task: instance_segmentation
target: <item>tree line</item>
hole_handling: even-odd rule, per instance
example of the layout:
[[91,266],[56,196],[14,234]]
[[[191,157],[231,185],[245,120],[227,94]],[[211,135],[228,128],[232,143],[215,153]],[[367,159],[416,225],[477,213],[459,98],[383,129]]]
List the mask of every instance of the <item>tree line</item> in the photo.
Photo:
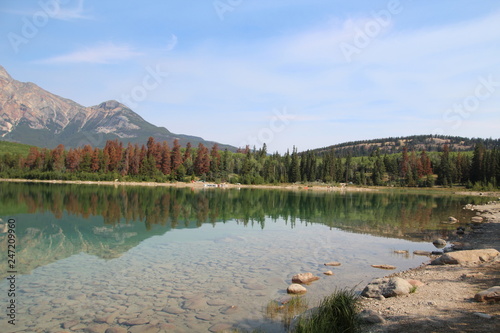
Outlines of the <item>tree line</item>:
[[189,181],[202,180],[220,183],[225,182],[248,184],[309,183],[320,183],[335,184],[342,183],[366,186],[391,186],[430,187],[436,185],[451,186],[456,184],[479,188],[497,188],[500,184],[500,152],[499,148],[487,149],[482,143],[476,144],[474,152],[452,152],[447,144],[440,152],[415,151],[403,146],[401,154],[382,154],[378,148],[368,156],[353,157],[349,154],[345,157],[339,157],[334,148],[320,154],[314,151],[298,152],[296,147],[282,155],[278,153],[268,154],[266,144],[259,149],[246,147],[235,152],[220,150],[217,144],[207,147],[200,143],[195,149],[189,144],[182,148],[176,139],[171,147],[166,141],[158,142],[151,136],[145,144],[141,145],[128,143],[126,147],[118,140],[107,141],[104,148],[87,146],[66,150],[62,144],[53,149],[31,147],[27,156],[8,154],[0,156],[0,176],[4,178],[91,180],[172,181]]

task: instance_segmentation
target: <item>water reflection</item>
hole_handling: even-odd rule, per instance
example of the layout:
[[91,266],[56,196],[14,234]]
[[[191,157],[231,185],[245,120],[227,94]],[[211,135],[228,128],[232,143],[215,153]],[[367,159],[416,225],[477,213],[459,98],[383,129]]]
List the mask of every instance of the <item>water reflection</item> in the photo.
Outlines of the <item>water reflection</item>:
[[[28,273],[34,268],[77,253],[84,252],[106,259],[115,258],[137,245],[145,239],[174,229],[197,228],[206,223],[224,222],[234,220],[243,225],[257,225],[264,229],[266,221],[282,219],[293,229],[298,222],[304,224],[317,223],[353,232],[414,240],[430,237],[423,231],[444,229],[442,222],[451,214],[467,214],[460,207],[479,198],[427,195],[365,192],[349,193],[244,189],[240,190],[218,189],[203,190],[169,187],[124,187],[27,183],[0,183],[0,217],[15,216],[18,221],[17,235],[19,247],[18,254],[22,273]],[[5,243],[8,239],[0,234],[0,242]],[[5,276],[7,270],[3,267],[0,276]]]

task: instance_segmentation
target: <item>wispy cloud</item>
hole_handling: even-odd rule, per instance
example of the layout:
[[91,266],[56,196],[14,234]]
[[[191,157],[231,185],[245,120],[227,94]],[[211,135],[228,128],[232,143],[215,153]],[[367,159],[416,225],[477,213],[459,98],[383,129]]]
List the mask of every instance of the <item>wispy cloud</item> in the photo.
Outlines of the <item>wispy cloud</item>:
[[128,45],[117,45],[113,43],[106,43],[95,46],[86,48],[69,53],[38,61],[38,63],[48,63],[52,64],[63,63],[83,63],[106,64],[112,63],[118,61],[122,61],[142,55],[142,53],[136,52]]

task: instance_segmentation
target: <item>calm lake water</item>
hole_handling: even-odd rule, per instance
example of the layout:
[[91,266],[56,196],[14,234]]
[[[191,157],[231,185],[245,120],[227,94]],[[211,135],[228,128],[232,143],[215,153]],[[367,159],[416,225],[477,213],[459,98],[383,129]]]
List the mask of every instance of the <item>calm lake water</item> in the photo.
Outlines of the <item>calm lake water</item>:
[[[410,254],[415,250],[435,250],[431,240],[453,233],[456,227],[440,223],[452,215],[466,222],[470,213],[461,208],[468,203],[478,203],[485,198],[422,194],[359,192],[354,193],[241,189],[200,189],[44,184],[0,183],[0,217],[5,221],[12,217],[16,222],[16,326],[8,325],[5,310],[0,313],[1,332],[58,332],[64,327],[81,328],[115,326],[148,322],[162,328],[164,332],[205,332],[223,327],[274,332],[284,331],[281,322],[266,318],[264,309],[270,301],[287,297],[286,289],[295,273],[310,272],[321,278],[308,286],[306,298],[311,307],[337,288],[347,287],[361,290],[372,278],[384,276],[391,272],[371,268],[371,264],[390,264],[402,270],[418,266],[429,258]],[[0,236],[2,258],[0,290],[1,307],[5,309],[11,299],[8,295],[7,235],[4,231]],[[322,264],[332,261],[342,262],[340,267],[326,267]],[[410,255],[395,254],[393,250],[408,250]],[[328,269],[335,271],[333,276],[322,275]]]

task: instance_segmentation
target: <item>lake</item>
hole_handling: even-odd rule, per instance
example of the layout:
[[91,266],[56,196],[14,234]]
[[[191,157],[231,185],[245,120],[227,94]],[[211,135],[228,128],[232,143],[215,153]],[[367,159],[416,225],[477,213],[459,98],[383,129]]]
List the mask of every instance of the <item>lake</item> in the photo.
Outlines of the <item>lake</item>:
[[[169,332],[205,332],[227,327],[248,331],[256,329],[275,332],[285,331],[280,321],[267,318],[264,310],[270,301],[287,298],[286,289],[294,274],[310,272],[321,278],[308,286],[305,298],[311,307],[337,288],[353,288],[360,291],[371,279],[395,272],[372,268],[372,264],[395,265],[399,271],[418,266],[429,258],[411,254],[415,250],[435,251],[432,240],[453,234],[457,225],[442,224],[450,215],[467,222],[472,212],[461,209],[466,203],[483,203],[487,198],[450,196],[437,193],[298,191],[247,189],[198,189],[167,187],[138,187],[0,182],[0,217],[5,222],[14,218],[16,228],[15,281],[16,326],[8,325],[5,310],[0,315],[0,327],[8,332],[56,332],[64,328],[74,330],[93,327],[98,331],[118,324],[138,330],[148,323]],[[4,309],[10,303],[7,258],[8,237],[4,230],[0,235],[5,265],[1,266],[0,300]],[[341,266],[325,267],[324,262],[339,261]],[[394,254],[394,250],[407,250],[410,255]],[[326,270],[333,270],[334,276],[323,275]]]

